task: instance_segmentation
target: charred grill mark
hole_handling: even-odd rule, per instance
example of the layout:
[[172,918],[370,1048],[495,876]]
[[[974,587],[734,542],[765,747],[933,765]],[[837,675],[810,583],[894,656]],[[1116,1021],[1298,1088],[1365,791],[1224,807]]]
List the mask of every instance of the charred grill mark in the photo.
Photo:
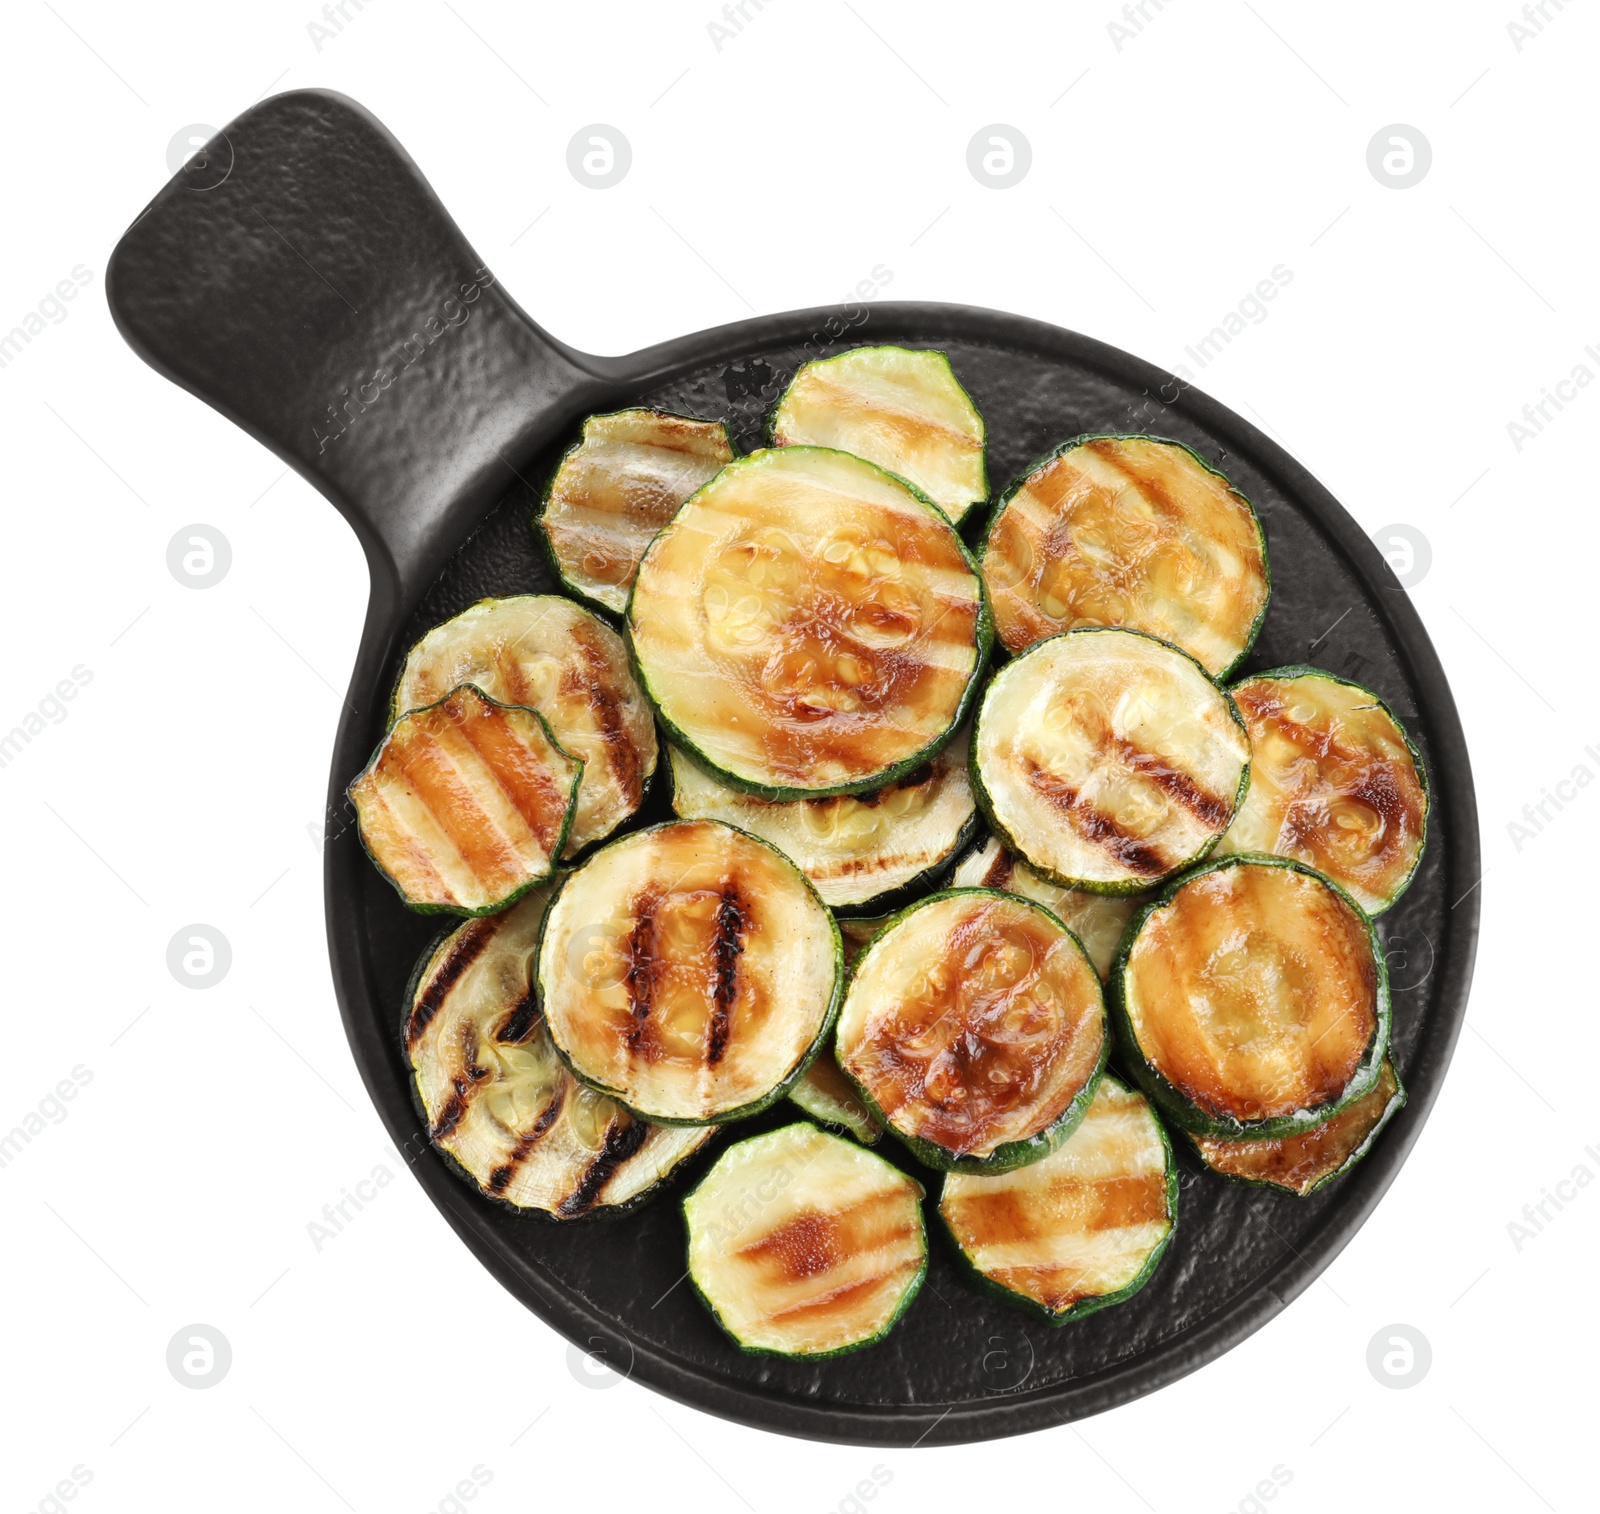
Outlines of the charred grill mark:
[[629,1032],[630,1045],[636,1043],[650,1016],[658,967],[657,946],[657,927],[661,898],[653,888],[639,892],[632,904],[633,923],[622,945],[624,965],[623,980],[626,986],[632,1022]]
[[505,1162],[491,1171],[487,1191],[497,1196],[503,1193],[537,1144],[550,1130],[564,1108],[568,1084],[563,1082],[558,1087],[550,1102],[540,1114],[534,1124],[518,1138]]
[[496,1039],[505,1044],[517,1044],[527,1039],[539,1023],[539,1014],[536,997],[530,989],[512,1010],[496,1034]]
[[1006,889],[1015,875],[1016,865],[1014,860],[1003,846],[998,849],[995,857],[982,876],[982,886],[998,889]]
[[569,1195],[557,1207],[556,1214],[562,1218],[571,1218],[583,1214],[594,1206],[605,1186],[620,1167],[643,1147],[653,1127],[643,1121],[630,1118],[626,1124],[614,1124],[608,1131],[600,1152]]
[[432,1020],[437,1015],[450,991],[484,951],[497,932],[498,926],[493,920],[485,920],[468,925],[459,931],[450,950],[417,999],[406,1024],[405,1035],[408,1049],[413,1049]]
[[1152,782],[1213,830],[1221,830],[1231,817],[1232,805],[1201,789],[1187,774],[1173,768],[1156,756],[1125,742],[1118,742],[1119,749],[1130,769]]
[[473,1091],[489,1076],[489,1071],[476,1065],[474,1060],[465,1071],[452,1079],[452,1093],[443,1106],[431,1129],[431,1135],[435,1141],[441,1141],[454,1132],[467,1112]]
[[1065,816],[1084,838],[1100,846],[1125,867],[1145,877],[1154,877],[1166,871],[1168,865],[1158,852],[1120,830],[1113,819],[1082,799],[1078,791],[1029,758],[1026,763],[1027,778],[1034,788]]
[[712,944],[713,981],[713,1011],[708,1035],[707,1064],[716,1067],[725,1053],[731,1029],[731,1011],[737,995],[738,960],[744,949],[743,934],[749,923],[749,915],[732,882],[725,886],[717,908],[715,934]]
[[598,733],[605,746],[608,766],[616,783],[632,806],[637,807],[643,796],[643,778],[640,754],[628,726],[623,696],[616,684],[609,661],[587,627],[576,623],[571,632],[583,669],[570,666],[562,673],[562,693],[584,698],[593,716]]

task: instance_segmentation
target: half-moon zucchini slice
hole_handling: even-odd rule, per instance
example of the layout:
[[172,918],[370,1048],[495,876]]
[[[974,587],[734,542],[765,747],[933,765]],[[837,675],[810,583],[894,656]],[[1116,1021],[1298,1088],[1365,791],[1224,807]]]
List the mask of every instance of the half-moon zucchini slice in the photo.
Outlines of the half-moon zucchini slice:
[[991,836],[958,863],[950,878],[951,887],[977,887],[1006,891],[1043,904],[1078,936],[1102,980],[1106,980],[1125,926],[1141,901],[1135,896],[1106,895],[1059,887],[1040,876],[1035,870],[1009,852]]
[[536,1209],[561,1220],[633,1203],[655,1188],[675,1167],[709,1140],[712,1129],[651,1125],[575,1080],[562,1064],[534,1005],[531,968],[550,892],[541,888],[501,914],[467,922],[425,953],[409,990],[401,1037],[413,1072],[413,1091],[432,1141],[485,1195],[520,1209]]
[[789,801],[769,800],[728,787],[675,747],[670,748],[674,809],[680,818],[719,818],[775,845],[799,865],[835,914],[883,915],[920,892],[930,891],[953,858],[973,837],[979,823],[967,771],[967,742],[960,736],[928,764],[876,790],[860,795]]
[[809,1357],[837,1355],[881,1341],[911,1304],[927,1271],[927,1238],[920,1205],[924,1190],[913,1178],[855,1143],[801,1122],[739,1142],[726,1150],[684,1202],[690,1280],[722,1328],[746,1352]]
[[1408,885],[1420,861],[1425,841],[1429,799],[1422,763],[1398,719],[1376,693],[1322,670],[1301,666],[1260,673],[1238,683],[1230,690],[1251,735],[1253,779],[1246,800],[1218,848],[1219,852],[1257,852],[1292,857],[1318,869],[1345,888],[1370,915],[1388,909]]
[[897,780],[929,761],[955,734],[975,693],[991,640],[987,608],[970,555],[949,521],[906,483],[855,457],[815,447],[758,451],[729,465],[684,506],[648,547],[630,599],[629,628],[642,684],[673,738],[723,781],[752,794],[785,800],[863,793]]
[[1042,905],[994,890],[948,890],[903,910],[858,956],[842,1007],[835,1042],[836,1059],[878,1117],[924,1164],[943,1171],[1000,1172],[1039,1160],[1062,1143],[1081,1119],[1104,1067],[1109,1041],[1100,980],[1077,939]]
[[403,716],[390,730],[366,769],[349,785],[363,846],[409,907],[423,913],[490,914],[552,877],[571,826],[583,763],[557,746],[542,716],[530,709],[500,704],[468,684],[436,703]]
[[1230,1140],[1258,1140],[1298,1134],[1322,1124],[1373,1089],[1388,1047],[1391,1002],[1382,952],[1370,920],[1337,884],[1297,862],[1269,857],[1231,857],[1212,862],[1174,883],[1131,922],[1113,974],[1113,1009],[1119,1044],[1130,1069],[1162,1112],[1190,1133]]
[[497,701],[537,709],[547,721],[558,744],[585,763],[575,814],[564,855],[569,857],[612,831],[638,810],[657,763],[657,741],[652,714],[634,679],[623,639],[590,612],[556,595],[522,595],[481,601],[430,631],[409,652],[392,700],[392,719],[437,701],[451,690],[469,682]]
[[1061,1148],[1037,1162],[1001,1176],[946,1175],[937,1211],[976,1287],[1056,1327],[1130,1298],[1148,1281],[1171,1241],[1177,1224],[1178,1172],[1168,1136],[1145,1098],[1108,1075],[1102,1079],[1082,1122]]
[[1190,1138],[1204,1163],[1219,1175],[1245,1183],[1279,1189],[1304,1198],[1350,1170],[1369,1152],[1380,1132],[1406,1102],[1406,1094],[1390,1059],[1386,1057],[1378,1080],[1372,1090],[1321,1125],[1299,1134],[1267,1140],[1229,1141],[1200,1136]]
[[973,505],[987,498],[984,421],[943,353],[892,346],[863,347],[802,365],[773,412],[770,429],[774,446],[811,445],[852,453],[912,483],[957,524]]
[[537,975],[540,1002],[559,1054],[581,1080],[647,1119],[669,1124],[706,1124],[752,1115],[786,1093],[808,1064],[833,1024],[842,973],[840,937],[832,917],[795,865],[770,845],[718,821],[691,821],[662,824],[610,842],[568,876],[546,919]]
[[580,442],[565,455],[552,480],[534,531],[544,539],[560,579],[572,593],[615,615],[623,612],[640,558],[650,540],[688,498],[734,456],[721,422],[708,422],[645,409],[634,409],[587,418]]
[[1054,450],[1000,498],[980,555],[1002,642],[1013,653],[1055,633],[1086,625],[1111,625],[1146,631],[1189,652],[1216,678],[1235,667],[1254,644],[1271,591],[1264,535],[1252,507],[1223,477],[1183,444],[1149,436],[1105,435],[1075,438]]
[[1106,628],[1084,628],[1041,641],[1000,669],[982,699],[972,744],[972,765],[978,800],[998,838],[1048,880],[1064,887],[1115,895],[1145,891],[1205,856],[1228,827],[1249,782],[1249,737],[1230,699],[1188,654],[1142,633]]

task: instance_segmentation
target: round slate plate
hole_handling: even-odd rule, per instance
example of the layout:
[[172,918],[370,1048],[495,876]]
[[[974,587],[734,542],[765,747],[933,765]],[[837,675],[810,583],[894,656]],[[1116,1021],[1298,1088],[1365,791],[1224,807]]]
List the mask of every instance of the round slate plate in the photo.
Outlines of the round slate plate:
[[[416,1177],[471,1251],[521,1302],[613,1368],[676,1398],[735,1420],[806,1437],[892,1445],[953,1443],[1022,1433],[1098,1412],[1158,1388],[1222,1353],[1275,1315],[1326,1267],[1378,1202],[1416,1138],[1440,1086],[1464,1013],[1477,929],[1478,838],[1470,766],[1450,690],[1418,616],[1377,550],[1327,491],[1254,427],[1162,371],[1095,341],[1018,317],[960,307],[890,303],[760,318],[617,360],[589,359],[549,339],[493,283],[395,143],[359,108],[337,96],[305,91],[266,102],[226,129],[227,181],[170,184],[120,243],[107,276],[113,312],[140,355],[250,429],[321,487],[361,531],[373,572],[373,598],[330,776],[326,885],[330,949],[347,1036],[372,1098]],[[585,413],[637,404],[725,420],[741,450],[761,445],[766,413],[801,361],[872,341],[943,349],[987,421],[994,493],[1057,442],[1084,431],[1144,431],[1181,440],[1223,472],[1257,506],[1267,533],[1275,589],[1262,633],[1245,670],[1307,661],[1372,686],[1399,713],[1424,753],[1435,800],[1427,855],[1409,892],[1381,922],[1394,988],[1394,1055],[1411,1100],[1356,1171],[1309,1201],[1227,1183],[1202,1170],[1184,1144],[1178,1235],[1150,1283],[1131,1301],[1055,1330],[968,1291],[936,1238],[926,1287],[889,1340],[860,1354],[811,1363],[742,1355],[717,1328],[684,1279],[684,1231],[674,1194],[627,1214],[559,1225],[488,1203],[447,1169],[418,1126],[396,1028],[407,978],[439,922],[409,914],[363,855],[343,792],[381,737],[388,694],[411,641],[480,597],[556,589],[529,527],[540,490]],[[395,356],[441,310],[440,331],[403,370]],[[785,1104],[735,1132],[740,1135],[799,1117]],[[679,1176],[680,1194],[729,1138],[722,1136]],[[937,1192],[937,1183],[888,1140],[880,1148]]]

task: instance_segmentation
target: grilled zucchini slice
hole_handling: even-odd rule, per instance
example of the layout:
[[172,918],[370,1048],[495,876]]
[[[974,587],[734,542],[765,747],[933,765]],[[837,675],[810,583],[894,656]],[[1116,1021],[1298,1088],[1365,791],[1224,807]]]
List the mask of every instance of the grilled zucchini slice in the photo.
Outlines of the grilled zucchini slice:
[[921,1209],[922,1185],[878,1156],[802,1121],[731,1145],[684,1202],[690,1280],[720,1326],[748,1353],[811,1357],[837,1355],[881,1341],[910,1305],[927,1271],[927,1240]]
[[1299,665],[1260,673],[1238,683],[1230,690],[1251,735],[1253,780],[1247,798],[1218,848],[1220,853],[1257,852],[1296,858],[1335,879],[1370,914],[1379,914],[1393,904],[1414,877],[1425,843],[1429,798],[1422,762],[1396,716],[1372,690],[1319,669]]
[[973,788],[995,834],[1042,875],[1062,887],[1115,895],[1144,891],[1204,857],[1228,827],[1249,783],[1249,740],[1233,702],[1188,654],[1142,633],[1108,628],[1082,628],[1036,644],[996,673],[982,700],[972,744]]
[[1150,436],[1102,435],[1076,438],[1058,447],[1001,497],[989,526],[980,556],[1002,643],[1012,653],[1062,631],[1086,625],[1121,626],[1148,632],[1189,652],[1216,678],[1239,664],[1256,640],[1271,590],[1264,535],[1251,505],[1217,472],[1183,444]]
[[1078,936],[1102,980],[1107,977],[1125,926],[1140,902],[1137,897],[1104,895],[1062,888],[1043,878],[1026,863],[1013,856],[992,836],[958,863],[950,878],[951,887],[978,887],[1006,891],[1043,904]]
[[979,823],[967,771],[967,742],[960,736],[926,766],[865,795],[776,802],[727,787],[676,748],[670,748],[674,809],[681,818],[719,818],[775,845],[798,864],[837,915],[880,915],[934,886],[953,858],[970,842]]
[[1282,1190],[1304,1198],[1350,1170],[1368,1153],[1381,1131],[1407,1100],[1391,1059],[1385,1058],[1379,1079],[1372,1090],[1326,1122],[1304,1133],[1269,1140],[1227,1141],[1209,1137],[1190,1137],[1199,1155],[1214,1172],[1240,1182]]
[[839,1068],[831,1048],[824,1045],[812,1063],[790,1091],[788,1099],[821,1124],[845,1130],[864,1145],[875,1145],[882,1135],[882,1126],[867,1107],[854,1086]]
[[991,640],[987,606],[971,558],[949,521],[906,483],[857,458],[815,447],[758,451],[729,465],[685,505],[648,547],[629,602],[629,631],[643,686],[672,738],[722,781],[765,798],[788,800],[863,793],[894,782],[931,760],[958,730],[975,693]]
[[877,1116],[926,1165],[944,1171],[999,1172],[1039,1160],[1060,1145],[1082,1118],[1104,1066],[1109,1042],[1100,980],[1077,939],[1043,905],[995,890],[963,889],[942,892],[903,911],[873,939],[856,961],[840,1014],[835,1057]]
[[641,408],[587,418],[580,442],[566,454],[552,479],[534,532],[544,540],[558,575],[569,592],[617,616],[623,612],[640,558],[652,537],[676,512],[683,502],[734,457],[724,425]]
[[633,676],[622,638],[588,611],[554,594],[487,598],[429,632],[409,652],[393,695],[391,720],[436,701],[452,689],[469,682],[497,701],[537,709],[545,718],[558,744],[585,763],[575,814],[564,855],[569,857],[613,831],[639,809],[658,759],[654,720]]
[[569,833],[584,763],[557,746],[543,717],[531,709],[501,704],[470,685],[458,688],[437,703],[404,715],[390,730],[366,769],[349,785],[363,846],[409,907],[420,912],[483,915],[499,910],[552,877]]
[[1146,1284],[1171,1241],[1177,1223],[1178,1175],[1169,1138],[1145,1098],[1108,1075],[1102,1078],[1081,1124],[1057,1151],[1022,1169],[998,1176],[947,1175],[937,1212],[977,1288],[1055,1327],[1126,1300]]
[[533,1000],[532,969],[539,932],[551,893],[541,888],[498,915],[462,924],[423,956],[409,990],[401,1037],[413,1074],[413,1092],[433,1144],[489,1198],[568,1220],[601,1208],[627,1206],[645,1196],[711,1137],[712,1129],[651,1125],[576,1081],[561,1063]]
[[987,498],[984,421],[943,353],[895,346],[862,347],[802,365],[776,407],[769,424],[773,446],[812,445],[854,454],[912,483],[954,522],[959,523],[973,505]]
[[1370,920],[1338,885],[1306,866],[1286,859],[1243,856],[1216,860],[1173,884],[1131,921],[1113,973],[1113,1016],[1123,1057],[1155,1104],[1178,1125],[1197,1135],[1249,1141],[1299,1134],[1325,1122],[1372,1090],[1389,1046],[1390,1001],[1383,955]]
[[559,1054],[581,1080],[647,1119],[668,1124],[706,1124],[752,1115],[786,1093],[832,1028],[843,974],[838,927],[802,873],[775,848],[719,821],[665,823],[610,842],[568,876],[546,919],[537,976],[540,1002]]

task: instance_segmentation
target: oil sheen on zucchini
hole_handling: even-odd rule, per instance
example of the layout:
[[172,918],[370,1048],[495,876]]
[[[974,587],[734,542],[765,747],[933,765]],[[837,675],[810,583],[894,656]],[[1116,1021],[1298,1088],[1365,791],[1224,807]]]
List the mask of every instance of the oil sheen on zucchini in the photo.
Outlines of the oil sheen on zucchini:
[[1406,1095],[1390,1058],[1385,1058],[1379,1079],[1371,1091],[1322,1124],[1305,1132],[1272,1140],[1226,1141],[1208,1137],[1190,1137],[1206,1166],[1225,1177],[1250,1184],[1275,1188],[1304,1198],[1350,1170],[1368,1153],[1382,1129],[1406,1102]]
[[586,764],[565,855],[569,857],[615,829],[638,809],[658,760],[654,718],[633,677],[623,639],[588,611],[557,595],[527,595],[483,600],[429,632],[409,652],[393,697],[392,719],[440,699],[452,689],[470,682],[498,701],[535,708],[545,717],[558,744]]
[[961,860],[951,875],[950,886],[990,888],[1016,894],[1044,905],[1078,936],[1103,981],[1107,976],[1123,931],[1139,903],[1138,897],[1107,895],[1062,888],[1046,880],[1025,863],[1008,852],[995,838],[991,837]]
[[1266,609],[1270,586],[1264,536],[1251,505],[1217,472],[1182,444],[1148,436],[1103,435],[1077,438],[1058,447],[1003,496],[990,523],[981,559],[1002,642],[1013,653],[1052,634],[1084,625],[1115,625],[1146,631],[1185,649],[1217,678],[1239,663],[1254,642]]
[[990,889],[948,890],[903,910],[858,956],[846,993],[835,1041],[836,1059],[876,1114],[922,1163],[940,1170],[993,1173],[1039,1160],[1062,1143],[1082,1118],[1104,1066],[1109,1040],[1100,980],[1078,940],[1042,905]]
[[563,1067],[534,1004],[531,976],[535,950],[550,891],[541,888],[498,915],[464,923],[423,956],[408,996],[401,1036],[413,1075],[414,1092],[432,1141],[487,1197],[568,1220],[600,1208],[627,1205],[644,1196],[711,1137],[711,1128],[653,1126],[581,1084]]
[[937,1211],[973,1281],[980,1289],[1054,1326],[1125,1300],[1145,1285],[1170,1243],[1177,1223],[1178,1187],[1176,1166],[1168,1137],[1145,1098],[1108,1075],[1101,1080],[1082,1123],[1059,1149],[1032,1165],[999,1176],[946,1175]]
[[1371,922],[1348,895],[1316,871],[1287,859],[1241,856],[1216,860],[1172,884],[1131,922],[1112,975],[1114,1020],[1123,1057],[1158,1108],[1191,1134],[1251,1141],[1298,1134],[1320,1125],[1369,1092],[1377,1081],[1388,1046],[1391,1007],[1384,961]]
[[786,1093],[819,1048],[834,1019],[842,970],[838,927],[801,872],[774,847],[718,821],[661,824],[608,843],[568,876],[546,919],[537,979],[541,1006],[560,1055],[580,1079],[650,1120],[672,1124],[716,1123],[755,1113]]
[[1422,855],[1429,802],[1424,770],[1394,712],[1372,691],[1322,670],[1301,666],[1263,672],[1237,683],[1231,691],[1252,738],[1252,780],[1245,803],[1218,847],[1219,852],[1262,852],[1295,858],[1319,869],[1345,888],[1371,915],[1389,908],[1409,884]]
[[685,505],[648,547],[629,602],[629,629],[641,683],[672,737],[725,783],[763,797],[788,800],[863,793],[900,779],[930,760],[957,732],[977,688],[991,640],[987,608],[972,560],[948,519],[906,483],[855,457],[816,447],[761,450],[729,465]]
[[364,847],[410,907],[424,913],[490,914],[552,877],[570,830],[583,763],[557,746],[542,716],[530,709],[499,704],[468,684],[437,703],[405,715],[391,729],[366,769],[349,786]]
[[827,905],[839,914],[880,914],[933,885],[954,856],[970,841],[979,823],[967,771],[967,742],[961,736],[929,763],[902,778],[866,794],[794,801],[772,801],[728,787],[676,748],[670,748],[674,809],[681,818],[719,818],[774,844],[801,867]]
[[1188,654],[1142,633],[1108,628],[1082,628],[1039,642],[1001,668],[982,697],[972,744],[974,787],[994,833],[1041,875],[1063,887],[1117,895],[1145,891],[1207,855],[1230,823],[1249,781],[1249,740],[1232,701]]
[[911,482],[957,524],[973,505],[987,498],[984,422],[943,353],[895,346],[862,347],[802,365],[775,409],[770,426],[774,446],[811,445],[851,453]]
[[724,425],[643,409],[588,417],[580,442],[567,453],[553,478],[535,530],[544,538],[560,579],[571,592],[613,614],[622,613],[644,547],[686,499],[733,457]]
[[914,1179],[857,1144],[801,1122],[731,1145],[684,1202],[690,1280],[720,1325],[744,1351],[791,1356],[832,1356],[876,1343],[889,1332],[914,1299],[927,1269],[927,1241],[920,1203],[924,1191]]

